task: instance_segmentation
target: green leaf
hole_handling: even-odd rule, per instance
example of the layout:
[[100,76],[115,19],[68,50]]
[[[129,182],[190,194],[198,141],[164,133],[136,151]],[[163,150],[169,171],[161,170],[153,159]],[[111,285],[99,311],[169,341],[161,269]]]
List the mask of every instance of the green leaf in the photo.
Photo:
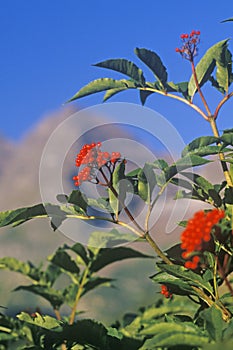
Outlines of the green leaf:
[[[196,67],[197,81],[198,79],[199,86],[201,86],[206,82],[207,82],[211,75],[214,69],[216,64],[216,60],[220,60],[219,59],[222,53],[226,48],[227,43],[229,39],[218,42],[214,45],[210,48],[209,48],[205,54],[199,62]],[[193,75],[192,75],[189,82],[188,88],[188,92],[192,99],[197,89],[196,84]]]
[[208,344],[201,349],[204,350],[217,350],[221,349],[228,350],[232,350],[233,348],[233,340],[231,339],[228,340],[223,342],[221,342]]
[[220,22],[223,23],[233,21],[233,18],[231,18],[227,19]]
[[177,322],[179,323],[171,322],[162,322],[158,323],[155,323],[148,326],[143,329],[140,333],[141,334],[146,335],[150,335],[168,333],[172,333],[172,331],[175,333],[179,333],[183,332],[184,334],[188,333],[189,334],[201,335],[201,330],[197,326],[190,322]]
[[227,92],[230,84],[231,75],[232,71],[232,56],[231,52],[227,49],[227,46],[225,46],[221,53],[219,58],[216,62],[217,69],[216,74],[216,79],[219,87],[222,88],[223,92]]
[[31,285],[27,286],[20,286],[14,289],[14,291],[23,290],[31,292],[42,297],[48,301],[52,306],[53,308],[57,309],[61,308],[60,307],[64,302],[64,298],[61,292],[61,291],[55,289],[47,286],[41,285]]
[[39,204],[31,207],[19,208],[19,209],[2,212],[0,214],[0,227],[6,226],[9,225],[15,225],[20,224],[24,222],[33,218],[40,217],[46,217],[47,213],[43,204]]
[[205,327],[209,334],[210,338],[217,342],[222,340],[223,336],[223,331],[226,327],[226,323],[224,322],[222,318],[222,314],[220,310],[216,309],[217,308],[213,306],[201,312],[199,316],[205,321]]
[[186,156],[189,153],[203,148],[204,147],[214,143],[216,143],[220,141],[219,138],[217,138],[213,136],[203,136],[195,139],[184,148],[182,152],[182,157]]
[[222,138],[220,138],[224,145],[225,146],[229,145],[233,146],[233,131],[232,133],[229,129],[229,132],[225,133],[220,137]]
[[213,75],[211,76],[210,76],[209,80],[211,83],[213,87],[214,87],[223,94],[224,93],[224,89],[219,85],[217,81],[214,77]]
[[136,238],[134,234],[128,233],[122,233],[115,229],[114,229],[109,232],[93,231],[88,241],[88,249],[95,252],[96,253],[98,252],[100,248],[109,248],[120,243],[126,243],[131,242],[136,240]]
[[208,160],[201,157],[197,155],[194,155],[190,154],[192,155],[187,155],[180,159],[175,163],[174,163],[170,166],[164,170],[164,174],[166,181],[168,181],[174,176],[181,171],[192,167],[202,165],[210,162],[212,162]]
[[190,100],[190,96],[188,94],[188,82],[183,82],[177,83],[169,82],[168,84],[167,82],[168,91],[170,87],[172,91],[176,91],[180,93],[182,93],[182,94],[186,99]]
[[175,315],[184,313],[184,309],[187,314],[192,314],[194,310],[193,311],[193,306],[191,303],[189,304],[183,299],[177,299],[169,300],[165,299],[161,304],[161,299],[158,303],[148,306],[145,310],[141,316],[140,316],[143,322],[150,322],[153,318],[156,322],[160,319],[164,320],[164,315],[170,315],[175,314]]
[[93,207],[94,207],[105,210],[109,212],[111,212],[111,207],[109,203],[108,199],[101,197],[96,199],[90,198],[87,199],[88,206]]
[[145,202],[150,203],[153,190],[156,184],[156,177],[154,171],[155,166],[153,163],[149,163],[147,162],[138,174],[138,193],[139,195]]
[[177,277],[184,281],[185,281],[191,286],[195,286],[200,287],[206,290],[210,293],[212,293],[213,289],[209,282],[204,281],[202,277],[196,273],[190,270],[189,270],[182,266],[178,265],[168,265],[160,263],[156,265],[163,271],[165,271],[173,276]]
[[205,178],[202,176],[198,174],[187,172],[181,172],[182,175],[186,177],[197,185],[201,188],[208,194],[209,190],[214,190],[214,186]]
[[124,91],[128,89],[128,86],[126,86],[124,87],[111,89],[107,90],[104,96],[103,101],[105,102],[113,96],[120,92]]
[[112,186],[114,190],[114,191],[110,188],[108,189],[109,195],[109,201],[114,214],[115,214],[116,218],[117,219],[118,219],[118,215],[121,210],[123,209],[126,196],[126,192],[125,171],[125,162],[124,160],[118,164],[113,173],[112,178]]
[[138,350],[138,349],[142,343],[141,341],[135,339],[131,339],[124,336],[119,338],[119,332],[113,332],[113,330],[109,330],[102,324],[93,320],[87,319],[79,320],[73,325],[64,324],[62,332],[54,332],[54,334],[50,332],[46,334],[45,339],[46,349],[52,349],[52,346],[58,346],[65,342],[70,350],[76,344],[83,345],[86,349],[107,350]]
[[145,78],[144,78],[142,70],[137,67],[134,63],[125,59],[111,59],[104,61],[93,65],[95,66],[110,69],[119,72],[128,76],[138,83],[142,85],[146,84],[145,83]]
[[40,284],[45,284],[51,287],[55,282],[57,279],[61,274],[62,273],[60,268],[52,264],[49,264],[46,269],[42,275],[40,279]]
[[19,260],[15,258],[11,257],[5,257],[0,259],[0,269],[8,269],[11,271],[18,272],[26,276],[27,276],[36,281],[39,281],[42,274],[42,271],[41,271],[34,266],[33,265],[32,263],[28,262],[26,263]]
[[90,269],[92,272],[96,272],[108,265],[117,261],[120,261],[125,259],[134,258],[154,258],[154,257],[147,255],[133,249],[125,247],[118,247],[114,248],[106,248],[100,249],[98,254],[92,263]]
[[105,102],[109,99],[116,94],[125,90],[131,89],[135,89],[137,88],[137,84],[132,80],[122,80],[120,81],[125,81],[125,86],[119,88],[115,88],[107,90],[104,96],[103,101],[104,102]]
[[35,313],[35,317],[31,317],[28,313],[22,312],[16,316],[20,321],[24,321],[24,322],[38,326],[49,330],[53,329],[61,328],[61,326],[60,322],[56,319],[50,316],[43,316],[39,313]]
[[231,204],[229,205],[233,205],[233,188],[231,187],[227,187],[224,192],[224,203]]
[[96,277],[91,277],[93,278],[89,278],[88,282],[85,284],[82,292],[82,296],[92,290],[98,287],[99,286],[112,287],[112,286],[111,282],[115,280],[110,278]]
[[159,56],[154,52],[144,48],[136,48],[134,51],[138,58],[148,66],[154,74],[156,78],[160,83],[164,89],[164,85],[167,81],[167,72],[166,68],[163,64]]
[[159,169],[164,170],[168,167],[168,163],[164,160],[162,159],[158,159],[156,160],[152,163],[148,163],[151,164],[153,164],[153,166],[155,169]]
[[82,88],[70,99],[66,102],[70,102],[83,97],[96,93],[103,91],[110,90],[108,89],[122,88],[127,87],[126,80],[116,80],[109,78],[100,78],[102,79],[97,79],[89,83]]
[[68,203],[76,205],[75,206],[75,210],[83,214],[85,214],[87,210],[88,202],[87,198],[86,197],[81,191],[77,190],[73,190],[69,196],[67,200]]
[[150,277],[154,282],[167,285],[173,294],[177,295],[194,295],[198,296],[198,295],[187,282],[169,273],[165,272],[159,272],[154,275]]
[[140,100],[142,105],[144,105],[148,97],[149,96],[155,92],[144,90],[140,90]]
[[183,262],[183,260],[181,256],[182,253],[181,244],[179,243],[171,247],[166,250],[165,251],[166,255],[167,254],[169,258],[177,262]]
[[87,255],[87,252],[84,247],[81,243],[76,243],[72,246],[64,245],[64,248],[62,249],[69,249],[74,252],[80,257],[81,257],[82,260],[87,266],[89,262],[89,259]]
[[200,336],[199,334],[186,333],[181,331],[178,332],[174,331],[166,331],[168,332],[160,333],[151,338],[146,340],[143,346],[138,349],[141,350],[153,350],[157,348],[161,348],[161,347],[165,348],[179,346],[179,347],[184,346],[188,346],[192,348],[197,347],[201,347],[209,342],[209,341],[208,337],[204,336]]
[[[187,193],[182,191],[178,191],[176,195],[176,198],[190,198],[202,200],[204,201],[209,200],[209,201],[213,200],[215,205],[219,207],[222,205],[222,200],[218,192],[218,191],[215,190],[219,188],[211,184],[208,180],[201,176],[197,174],[186,172],[181,172],[180,174],[187,177],[190,181],[192,181],[195,185],[192,184],[182,180],[184,179],[179,179],[173,178],[170,182],[178,186],[181,186],[191,191],[191,192]],[[219,187],[220,190],[222,188],[220,187]]]
[[71,259],[70,255],[65,252],[63,248],[58,248],[58,249],[53,256],[49,257],[48,258],[49,261],[55,265],[59,267],[65,271],[70,272],[75,274],[79,274],[80,270],[73,259]]

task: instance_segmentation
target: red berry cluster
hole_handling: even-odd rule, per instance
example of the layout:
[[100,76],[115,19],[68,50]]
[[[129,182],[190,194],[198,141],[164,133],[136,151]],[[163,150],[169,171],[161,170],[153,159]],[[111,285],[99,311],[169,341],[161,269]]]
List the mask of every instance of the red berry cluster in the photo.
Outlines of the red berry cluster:
[[171,298],[172,297],[172,293],[170,293],[170,292],[166,285],[161,285],[161,294],[163,295],[167,298]]
[[183,232],[181,236],[181,248],[185,251],[181,254],[183,258],[189,260],[185,262],[185,267],[192,269],[196,269],[200,260],[200,256],[196,255],[193,255],[194,252],[198,252],[202,250],[203,244],[205,242],[209,242],[211,238],[211,231],[214,226],[225,216],[224,210],[214,209],[206,213],[202,211],[195,213],[194,217],[188,221],[186,228]]
[[116,162],[121,158],[121,154],[118,152],[112,152],[111,154],[107,152],[102,152],[100,148],[102,144],[98,141],[97,143],[85,144],[80,151],[76,158],[76,166],[79,167],[83,165],[86,165],[79,173],[78,175],[73,177],[73,179],[75,182],[75,186],[79,186],[85,181],[89,181],[96,180],[96,170],[97,170],[105,165],[109,167],[111,165],[115,165]]
[[189,60],[192,61],[195,55],[196,57],[197,53],[197,45],[200,41],[199,37],[200,35],[200,31],[191,30],[193,31],[189,34],[181,34],[180,37],[182,40],[183,44],[181,48],[176,48],[175,51],[181,54],[184,58]]

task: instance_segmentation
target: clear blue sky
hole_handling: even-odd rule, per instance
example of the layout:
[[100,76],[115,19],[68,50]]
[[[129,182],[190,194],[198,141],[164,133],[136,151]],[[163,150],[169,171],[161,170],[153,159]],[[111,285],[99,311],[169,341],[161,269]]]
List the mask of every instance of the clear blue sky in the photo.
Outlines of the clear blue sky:
[[[190,32],[193,28],[201,31],[200,57],[208,47],[221,40],[233,36],[233,23],[220,24],[220,21],[233,16],[233,0],[217,1],[200,1],[175,0],[160,1],[150,0],[146,1],[124,0],[111,1],[45,0],[12,0],[10,1],[1,1],[0,17],[1,47],[0,64],[1,68],[0,79],[0,91],[1,101],[0,106],[1,124],[0,133],[14,140],[19,140],[38,122],[42,115],[57,109],[81,87],[91,80],[106,76],[115,76],[110,72],[90,65],[108,58],[127,58],[134,61],[142,67],[133,53],[134,47],[144,47],[156,51],[162,58],[168,69],[170,79],[176,82],[189,78],[190,74],[188,62],[181,59],[174,49],[180,45],[179,35],[184,32]],[[173,101],[153,95],[148,100],[147,106],[155,109],[164,115],[175,125],[186,141],[200,134],[201,129],[206,135],[210,130],[206,122],[193,112]],[[220,128],[232,128],[232,105],[224,108]],[[77,105],[83,108],[101,102],[103,97],[99,94],[82,99]],[[140,102],[136,92],[118,94],[112,101]],[[216,98],[215,94],[211,94],[211,104]]]

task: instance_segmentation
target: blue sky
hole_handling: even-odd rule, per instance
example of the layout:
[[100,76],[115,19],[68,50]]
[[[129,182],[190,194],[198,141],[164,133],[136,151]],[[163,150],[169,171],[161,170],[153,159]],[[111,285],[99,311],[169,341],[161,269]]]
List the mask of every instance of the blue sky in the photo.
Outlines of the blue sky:
[[[134,55],[133,51],[135,47],[143,47],[154,50],[160,55],[168,69],[170,79],[176,82],[188,79],[190,75],[190,68],[188,62],[182,59],[174,50],[180,43],[179,35],[184,32],[189,32],[193,29],[201,30],[201,40],[198,60],[208,47],[221,40],[233,36],[233,22],[221,24],[220,21],[233,16],[233,5],[232,0],[222,2],[210,1],[157,1],[153,0],[143,1],[120,0],[114,1],[42,0],[38,1],[28,0],[1,1],[0,21],[1,43],[1,79],[0,90],[1,102],[0,107],[1,123],[0,134],[13,140],[20,140],[40,119],[44,115],[57,109],[80,88],[91,80],[106,76],[117,77],[108,71],[90,65],[109,58],[126,58],[135,61],[139,66],[143,67]],[[178,103],[159,96],[152,95],[148,100],[147,106],[159,111],[174,124],[186,142],[202,134],[210,134],[210,127],[199,115]],[[219,123],[220,129],[232,127],[232,102],[223,108]],[[137,91],[119,94],[111,101],[139,102]],[[102,95],[98,94],[81,100],[75,104],[83,108],[102,102]],[[212,92],[209,97],[212,107],[218,95]],[[150,72],[146,77],[151,78]]]

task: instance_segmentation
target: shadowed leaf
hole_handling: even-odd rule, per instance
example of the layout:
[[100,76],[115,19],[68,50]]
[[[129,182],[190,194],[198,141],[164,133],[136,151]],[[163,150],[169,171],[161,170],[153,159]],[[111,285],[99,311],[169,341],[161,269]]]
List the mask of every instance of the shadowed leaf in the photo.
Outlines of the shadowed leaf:
[[144,48],[135,48],[135,53],[139,58],[141,60],[149,67],[154,74],[156,78],[160,83],[161,87],[165,88],[164,87],[164,85],[167,81],[167,72],[166,68],[163,64],[159,56],[154,52]]
[[137,67],[134,63],[125,59],[110,59],[105,61],[94,64],[94,66],[110,69],[119,72],[128,76],[140,84],[144,85],[145,83],[145,78],[144,78],[142,70]]

